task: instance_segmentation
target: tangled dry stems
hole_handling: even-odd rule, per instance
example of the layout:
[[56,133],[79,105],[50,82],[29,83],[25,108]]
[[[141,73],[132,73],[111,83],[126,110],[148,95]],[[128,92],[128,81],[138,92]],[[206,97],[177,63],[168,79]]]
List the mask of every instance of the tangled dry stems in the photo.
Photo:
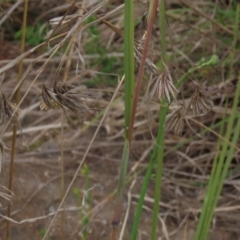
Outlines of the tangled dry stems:
[[[188,155],[184,158],[184,154],[179,154],[178,163],[171,161],[167,162],[165,167],[166,173],[172,176],[172,179],[164,178],[166,185],[164,203],[170,200],[168,205],[163,205],[165,211],[176,220],[183,219],[183,225],[186,221],[183,209],[188,209],[191,199],[189,196],[197,196],[197,200],[202,201],[202,197],[197,189],[191,189],[195,193],[188,192],[188,188],[184,188],[184,183],[178,181],[179,178],[188,183],[189,178],[197,183],[203,178],[207,178],[207,174],[211,166],[211,159],[214,153],[208,154],[196,155],[196,152],[203,152],[207,149],[212,149],[214,143],[204,141],[200,139],[197,141],[193,141],[186,150],[184,147],[180,150]],[[68,108],[76,114],[83,111],[89,111],[85,99],[89,97],[84,95],[85,89],[80,88],[83,85],[76,85],[71,88],[59,86],[59,84],[51,89],[48,84],[45,84],[42,97],[42,104],[41,105],[43,109],[56,108]],[[181,104],[177,104],[177,109],[170,113],[166,122],[166,129],[172,130],[176,134],[181,134],[184,122],[184,118],[190,116],[194,117],[204,115],[214,107],[209,93],[201,87],[198,86],[196,92],[189,98],[190,106],[184,109]],[[165,74],[165,88],[167,92],[161,90],[156,83],[163,84],[159,79],[162,73],[157,72],[150,56],[147,61],[146,72],[156,76],[151,83],[150,90],[151,100],[155,101],[154,97],[162,99],[166,98],[170,103],[177,92],[173,90],[169,84],[169,77],[167,71]],[[143,124],[140,120],[146,116],[146,106],[141,105],[136,125],[136,138],[141,135],[147,135],[148,127],[146,123]],[[167,134],[166,139],[166,147],[169,148],[177,142],[185,139],[185,135],[180,137],[169,138]],[[222,198],[224,199],[223,204],[228,205],[234,205],[234,201],[231,196],[223,194]],[[183,25],[175,29],[174,35],[176,38],[186,30]],[[221,212],[216,216],[220,219],[235,219],[234,214],[226,216]],[[232,188],[233,193],[238,188],[237,181],[233,181],[228,183]],[[119,112],[116,108],[109,116],[109,121],[114,122],[115,111],[119,116]],[[14,107],[10,101],[9,105],[13,107],[10,112],[9,108],[5,113],[6,119],[9,119],[10,114]],[[211,116],[207,115],[202,121],[207,124],[212,121]],[[138,158],[141,153],[138,153],[140,142],[134,151]],[[223,114],[215,108],[213,112],[219,116]],[[192,167],[191,162],[197,163],[197,171]],[[136,51],[135,55],[137,55],[136,60],[141,59],[141,55]],[[151,113],[155,116],[157,108],[153,108]],[[180,200],[180,196],[185,198],[185,203]],[[181,54],[178,59],[186,59]],[[182,207],[173,208],[179,203]],[[221,96],[215,96],[215,98],[221,100]],[[102,107],[103,109],[107,105],[105,101]],[[117,136],[111,139],[118,139],[119,135]],[[112,124],[113,127],[120,128],[120,126],[115,126]],[[72,93],[70,89],[75,89]],[[43,94],[46,99],[43,100]],[[175,79],[171,81],[175,83]],[[175,94],[171,94],[172,90]],[[4,109],[4,104],[1,108]],[[117,130],[113,132],[118,132],[118,128]],[[229,107],[228,112],[231,110]],[[199,211],[197,207],[193,212],[197,209]],[[196,126],[198,130],[200,129]]]

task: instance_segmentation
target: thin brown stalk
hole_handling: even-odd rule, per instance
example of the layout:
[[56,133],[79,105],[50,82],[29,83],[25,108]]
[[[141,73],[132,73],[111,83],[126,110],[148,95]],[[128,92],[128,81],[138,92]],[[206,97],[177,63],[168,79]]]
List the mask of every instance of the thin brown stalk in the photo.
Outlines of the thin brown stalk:
[[[11,157],[10,163],[9,178],[9,183],[8,185],[9,191],[12,191],[12,187],[14,170],[15,149],[16,141],[17,125],[14,125],[13,130],[12,142]],[[24,3],[23,23],[22,26],[22,33],[21,40],[20,53],[23,54],[25,47],[26,24],[27,20],[28,6],[28,0],[25,0]],[[19,81],[22,75],[23,69],[22,71],[23,65],[23,59],[19,62],[18,73],[18,81]],[[9,240],[10,240],[10,226],[11,228],[10,222],[7,222],[6,233],[6,239]],[[20,88],[21,86],[20,85],[15,95],[16,97],[16,103],[18,104],[20,100]],[[11,213],[11,203],[8,204],[7,217],[9,217],[10,219]]]
[[[61,161],[60,159],[61,165],[61,199],[63,199],[65,191],[64,190],[65,185],[64,172],[65,172],[64,169],[64,122],[63,124],[64,118],[64,112],[62,109],[61,118]],[[63,205],[63,211],[61,213],[61,239],[64,240],[65,238],[65,218],[64,203]]]
[[[64,167],[64,127],[64,111],[62,111],[61,118],[61,199],[63,199],[65,192],[65,185],[64,172],[65,174]],[[66,65],[63,78],[63,82],[66,82],[69,74],[71,63],[71,57],[73,52],[74,46],[72,43],[70,46],[68,58],[66,62]],[[65,212],[64,210],[62,211],[61,216],[61,236],[62,240],[66,239],[65,238]],[[63,204],[63,209],[64,209],[64,202]]]
[[118,227],[114,225],[113,224],[113,228],[111,238],[112,240],[116,240],[117,238],[118,231]]
[[142,56],[139,69],[137,78],[136,82],[135,95],[134,93],[133,105],[131,113],[130,124],[129,123],[128,138],[130,144],[131,142],[133,129],[134,121],[136,113],[137,105],[141,87],[143,74],[144,74],[144,68],[146,60],[148,54],[148,50],[151,37],[152,33],[152,31],[156,15],[156,11],[158,6],[158,1],[156,0],[153,3],[152,10],[152,14],[151,12],[150,17],[148,23],[146,37],[143,49]]
[[[60,158],[61,170],[61,180],[60,178],[61,184],[60,182],[61,190],[61,199],[63,199],[65,191],[65,187],[64,170],[64,164],[65,166],[64,159],[64,110],[63,108],[61,115],[61,135],[60,140],[61,138],[61,154]],[[63,79],[63,83],[65,83],[67,80],[71,63],[71,53],[73,49],[72,41],[71,40],[66,50],[65,54],[67,54],[68,49],[70,53],[67,58],[66,63]],[[65,211],[63,210],[61,213],[61,239],[64,240],[65,238]],[[60,63],[59,69],[63,68],[62,67],[62,65]],[[64,205],[64,203],[62,208],[64,209]],[[61,62],[62,62],[63,65],[63,59]],[[56,81],[56,76],[55,79]]]

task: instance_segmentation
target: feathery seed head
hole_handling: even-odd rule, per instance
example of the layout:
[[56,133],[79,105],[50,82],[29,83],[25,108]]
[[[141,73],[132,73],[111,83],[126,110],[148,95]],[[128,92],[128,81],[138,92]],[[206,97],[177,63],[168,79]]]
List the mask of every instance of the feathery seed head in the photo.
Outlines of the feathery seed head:
[[158,99],[161,100],[165,98],[168,102],[171,102],[171,98],[172,98],[176,99],[178,92],[173,83],[173,81],[169,70],[167,66],[164,63],[164,68],[163,72],[154,79],[151,85],[152,85],[151,90],[149,96],[149,100],[153,98],[155,94],[156,96],[157,94]]
[[70,82],[62,83],[58,84],[54,84],[53,89],[53,91],[48,88],[44,85],[43,84],[42,93],[42,97],[40,105],[41,110],[47,110],[52,108],[65,107],[66,107],[72,111],[76,114],[80,114],[84,111],[89,109],[86,103],[86,98],[90,96],[85,92],[86,88],[84,85],[80,85],[76,82]]
[[5,95],[1,92],[0,103],[0,125],[2,125],[6,123],[8,119],[11,119],[12,124],[19,126],[19,124],[17,118],[17,114],[15,110],[15,105],[10,102]]
[[50,90],[50,89],[45,86],[47,85],[42,84],[42,92],[40,104],[40,109],[42,110],[46,110],[58,108],[60,107],[60,103],[59,105],[58,101],[56,97],[56,94]]
[[199,87],[198,86],[196,90],[194,93],[191,98],[190,103],[190,105],[193,111],[194,115],[195,116],[199,116],[204,115],[212,109],[214,104],[209,94],[201,88]]
[[183,130],[184,124],[184,117],[182,109],[182,107],[181,107],[166,116],[165,125],[166,131],[173,130],[174,134],[179,135],[181,135]]

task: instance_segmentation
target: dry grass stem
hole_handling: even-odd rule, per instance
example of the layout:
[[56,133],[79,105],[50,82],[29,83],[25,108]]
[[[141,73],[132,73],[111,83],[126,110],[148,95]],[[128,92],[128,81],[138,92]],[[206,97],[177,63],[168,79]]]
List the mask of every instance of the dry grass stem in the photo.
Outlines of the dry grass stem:
[[119,237],[118,239],[120,240],[124,239],[124,234],[127,224],[128,219],[129,217],[131,206],[132,199],[131,194],[132,196],[132,191],[136,183],[136,181],[137,177],[135,173],[134,174],[134,178],[129,189],[127,196],[128,199],[127,208],[123,222],[122,227],[120,232]]
[[0,143],[0,174],[2,172],[2,168],[4,155],[4,151],[2,141]]
[[6,188],[5,187],[0,185],[0,187],[4,189],[4,191],[7,191],[7,194],[6,192],[0,191],[0,199],[1,199],[0,204],[0,208],[2,207],[2,203],[1,202],[6,202],[10,203],[11,201],[11,199],[14,194]]
[[58,209],[58,211],[50,213],[50,214],[34,218],[31,218],[20,221],[16,221],[11,218],[5,216],[1,214],[0,215],[1,217],[10,222],[17,224],[31,223],[41,220],[48,218],[52,216],[54,216],[58,213],[64,211],[78,211],[83,208],[81,207],[72,207],[68,208],[64,208]]

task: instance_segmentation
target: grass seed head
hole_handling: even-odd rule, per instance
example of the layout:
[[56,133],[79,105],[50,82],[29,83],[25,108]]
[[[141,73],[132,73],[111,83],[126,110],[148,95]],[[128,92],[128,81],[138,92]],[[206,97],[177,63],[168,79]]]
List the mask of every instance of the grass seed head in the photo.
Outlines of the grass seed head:
[[60,106],[56,97],[56,95],[53,91],[48,88],[43,84],[42,87],[42,91],[40,103],[40,109],[43,110],[55,109],[60,107]]
[[195,116],[199,116],[204,115],[210,111],[213,107],[213,102],[209,94],[200,87],[197,87],[196,91],[194,93],[191,98],[190,103],[190,105],[193,111],[194,115]]
[[76,82],[71,82],[69,83],[59,84],[54,86],[54,92],[56,93],[58,101],[60,102],[60,104],[66,107],[78,115],[85,111],[89,111],[89,109],[86,103],[86,99],[89,97],[86,93],[86,86],[82,85],[80,85]]
[[[159,72],[157,67],[155,65],[150,59],[149,56],[146,58],[145,67],[146,71],[148,75],[152,74],[156,75]],[[143,49],[139,43],[134,49],[134,56],[137,63],[139,64],[141,63],[142,53]]]
[[178,92],[173,83],[173,81],[169,70],[167,66],[164,63],[164,69],[162,73],[156,77],[154,79],[151,85],[151,90],[148,99],[151,100],[156,94],[159,100],[163,100],[164,98],[169,102],[171,102],[171,98],[176,99]]
[[166,131],[168,131],[173,130],[174,134],[179,135],[181,135],[183,130],[184,124],[184,117],[183,113],[182,108],[178,108],[178,109],[167,115],[166,118],[165,123],[165,127]]
[[64,83],[54,84],[53,89],[53,91],[45,86],[46,85],[43,85],[42,90],[42,96],[41,100],[40,107],[41,110],[45,110],[57,108],[61,107],[63,108],[65,107],[69,109],[78,115],[87,110],[89,111],[89,108],[86,103],[86,98],[90,97],[89,96],[86,92],[86,87],[83,85],[79,85],[79,83],[77,82],[68,82]]
[[17,117],[17,112],[15,111],[16,107],[16,106],[9,101],[5,95],[1,92],[0,103],[0,125],[6,124],[5,123],[9,120],[7,119],[11,119],[11,123],[18,127],[19,127],[19,125]]

